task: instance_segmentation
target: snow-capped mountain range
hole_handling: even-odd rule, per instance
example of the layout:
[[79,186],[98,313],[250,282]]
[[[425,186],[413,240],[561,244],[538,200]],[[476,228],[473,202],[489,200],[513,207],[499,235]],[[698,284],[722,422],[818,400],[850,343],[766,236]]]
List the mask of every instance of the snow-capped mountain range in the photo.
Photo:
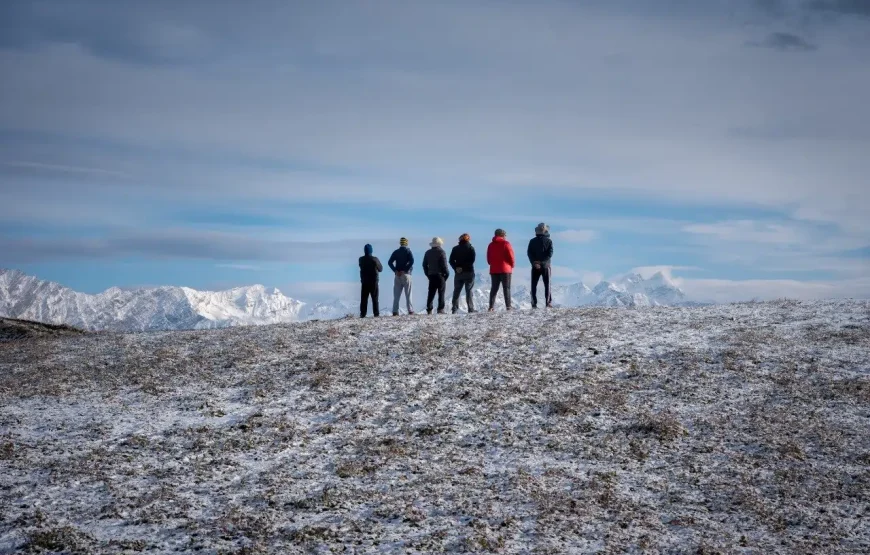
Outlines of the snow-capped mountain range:
[[[16,270],[0,270],[0,316],[58,324],[66,324],[89,330],[131,331],[201,329],[294,322],[316,319],[334,319],[357,313],[358,307],[354,300],[336,299],[328,302],[308,303],[285,296],[278,289],[255,285],[215,292],[170,286],[126,290],[114,287],[98,294],[80,293],[57,283],[38,279]],[[646,280],[638,274],[631,274],[613,282],[602,281],[592,288],[582,283],[553,286],[553,300],[556,305],[565,307],[594,306],[632,307],[687,304],[684,293],[665,275],[658,273]],[[473,295],[476,308],[486,309],[489,297],[489,278],[479,274]],[[514,308],[531,308],[529,289],[524,283],[513,286],[511,297]],[[391,292],[384,286],[381,298],[382,311],[391,304]],[[500,291],[496,306],[504,307]],[[543,305],[543,285],[539,289],[539,299]]]

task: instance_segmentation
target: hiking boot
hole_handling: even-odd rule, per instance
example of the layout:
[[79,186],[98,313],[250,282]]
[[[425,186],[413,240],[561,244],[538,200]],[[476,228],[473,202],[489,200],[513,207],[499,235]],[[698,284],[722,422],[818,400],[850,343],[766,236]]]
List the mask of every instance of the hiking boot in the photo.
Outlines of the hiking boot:
[[398,312],[397,312],[395,312],[391,314],[395,317],[400,315],[399,314]]
[[415,314],[414,311],[410,311],[409,310],[408,315],[413,315]]
[[436,312],[439,314],[446,314],[446,310],[444,309],[440,309]]
[[432,313],[432,309],[427,309],[427,315],[431,315]]
[[494,308],[492,307],[491,306],[488,310],[488,312],[494,312]]
[[475,313],[478,311],[475,309],[468,309],[468,311],[466,312],[470,313],[468,314]]
[[458,309],[452,309],[451,314],[455,315],[458,311]]

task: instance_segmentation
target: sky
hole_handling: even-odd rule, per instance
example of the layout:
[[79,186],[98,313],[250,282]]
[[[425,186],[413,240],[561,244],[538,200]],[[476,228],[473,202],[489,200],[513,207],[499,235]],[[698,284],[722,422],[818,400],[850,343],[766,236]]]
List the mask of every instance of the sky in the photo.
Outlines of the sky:
[[[804,0],[414,1],[163,1],[8,0],[0,4],[0,264],[93,294],[112,286],[181,285],[210,290],[261,282],[300,299],[328,298],[358,281],[357,259],[367,242],[384,261],[405,235],[420,260],[432,236],[442,236],[448,249],[466,231],[481,253],[500,226],[521,255],[538,222],[549,223],[555,244],[554,271],[558,281],[594,283],[630,272],[666,272],[694,299],[870,297],[870,0]],[[528,273],[528,262],[521,260],[517,273]]]

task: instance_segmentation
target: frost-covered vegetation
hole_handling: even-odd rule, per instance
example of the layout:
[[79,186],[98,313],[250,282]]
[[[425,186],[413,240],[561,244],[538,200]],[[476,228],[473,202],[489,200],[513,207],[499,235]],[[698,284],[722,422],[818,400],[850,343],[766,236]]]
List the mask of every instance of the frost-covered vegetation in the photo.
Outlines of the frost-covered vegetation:
[[191,550],[215,553],[495,551],[507,552],[868,553],[870,545],[870,302],[782,303],[632,310],[590,309],[335,321],[210,331],[34,337],[0,342],[0,553],[20,550],[98,553]]

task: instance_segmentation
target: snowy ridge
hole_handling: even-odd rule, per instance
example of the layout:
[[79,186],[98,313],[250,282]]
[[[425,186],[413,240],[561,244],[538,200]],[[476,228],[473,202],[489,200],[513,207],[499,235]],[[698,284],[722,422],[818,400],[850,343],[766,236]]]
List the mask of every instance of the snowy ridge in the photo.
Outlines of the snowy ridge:
[[621,553],[870,554],[867,502],[870,485],[870,434],[866,433],[870,398],[870,301],[777,302],[650,310],[574,309],[412,318],[351,319],[199,331],[134,334],[80,334],[19,340],[0,352],[0,553],[394,553]]
[[[197,290],[185,287],[162,287],[125,290],[115,287],[94,295],[78,292],[56,283],[39,279],[16,270],[0,270],[0,316],[57,324],[66,324],[89,330],[135,331],[221,328],[242,325],[258,325],[342,318],[359,310],[355,301],[340,299],[311,303],[285,296],[278,289],[255,285],[214,292]],[[603,281],[592,288],[582,283],[552,286],[554,304],[563,307],[598,306],[625,307],[659,306],[687,304],[684,293],[665,275],[658,273],[647,279],[633,273],[613,282]],[[473,294],[477,309],[487,309],[490,291],[488,275],[478,274]],[[532,306],[528,285],[515,280],[511,295],[513,307],[526,310]],[[384,288],[381,301],[382,308],[387,309],[391,303],[390,293]],[[500,291],[495,306],[504,308],[503,296]],[[543,284],[539,288],[539,302],[543,305]],[[465,304],[463,299],[460,303],[463,312]]]

